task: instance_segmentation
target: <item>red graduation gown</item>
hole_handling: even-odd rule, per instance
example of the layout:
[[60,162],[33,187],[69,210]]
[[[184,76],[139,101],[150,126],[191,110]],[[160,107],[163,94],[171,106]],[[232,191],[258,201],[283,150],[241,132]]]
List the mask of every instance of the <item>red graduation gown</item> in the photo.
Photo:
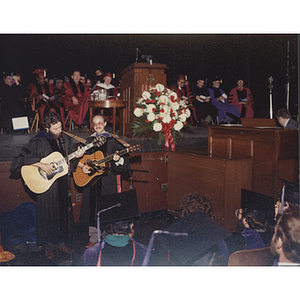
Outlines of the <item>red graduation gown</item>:
[[[68,110],[68,114],[77,125],[82,125],[84,119],[88,110],[89,103],[88,102],[90,99],[90,94],[88,90],[88,88],[84,83],[84,94],[81,93],[79,85],[75,83],[78,92],[76,96],[74,93],[71,84],[67,82],[63,84],[66,90],[65,89],[64,103],[65,109]],[[74,95],[77,99],[79,103],[77,104],[79,105],[74,105],[72,101],[71,100]]]

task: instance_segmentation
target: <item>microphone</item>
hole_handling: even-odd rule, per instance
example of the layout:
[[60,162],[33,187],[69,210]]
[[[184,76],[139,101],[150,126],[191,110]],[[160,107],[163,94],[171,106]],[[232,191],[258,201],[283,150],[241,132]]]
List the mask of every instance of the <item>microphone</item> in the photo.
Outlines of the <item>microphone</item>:
[[138,60],[138,54],[140,50],[138,49],[140,48],[137,48],[135,49],[136,53],[136,62],[135,60],[136,64]]

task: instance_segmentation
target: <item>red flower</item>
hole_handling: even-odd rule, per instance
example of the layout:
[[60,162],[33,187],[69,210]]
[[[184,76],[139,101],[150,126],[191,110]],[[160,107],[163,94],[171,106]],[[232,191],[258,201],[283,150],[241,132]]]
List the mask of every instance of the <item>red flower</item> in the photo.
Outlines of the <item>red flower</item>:
[[150,98],[149,100],[148,98],[146,101],[147,104],[150,104],[151,102]]
[[171,94],[170,99],[172,102],[175,102],[175,97],[176,96],[172,95]]
[[163,118],[159,117],[156,119],[160,122],[163,120],[161,119]]
[[153,108],[152,111],[155,112],[156,110],[156,108]]
[[164,111],[163,107],[162,109],[161,107],[160,112],[163,113]]
[[162,94],[159,92],[154,93],[157,95],[155,96],[160,96]]
[[151,101],[152,104],[155,104],[155,100],[153,98]]
[[151,122],[147,119],[146,118],[145,123],[149,124]]

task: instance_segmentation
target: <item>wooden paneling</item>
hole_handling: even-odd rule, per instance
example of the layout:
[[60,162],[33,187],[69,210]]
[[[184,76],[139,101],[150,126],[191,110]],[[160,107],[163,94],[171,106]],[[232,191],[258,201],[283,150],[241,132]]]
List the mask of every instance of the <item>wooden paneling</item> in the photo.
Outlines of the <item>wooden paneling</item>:
[[234,159],[226,159],[204,156],[186,152],[179,152],[175,151],[168,154],[168,209],[173,211],[178,209],[178,204],[184,195],[192,192],[203,193],[207,194],[212,199],[214,211],[216,215],[216,220],[219,224],[232,231],[236,230],[237,221],[234,215],[235,209],[239,208],[241,204],[241,188],[252,190],[252,158]]
[[[298,131],[294,130],[287,130],[280,128],[264,128],[228,127],[217,126],[209,128],[209,155],[212,157],[224,157],[224,152],[227,152],[227,158],[234,158],[249,157],[249,155],[254,158],[253,171],[253,191],[267,195],[267,196],[276,197],[278,191],[282,187],[282,183],[277,179],[280,178],[296,183],[298,175]],[[225,146],[225,140],[227,143]]]
[[[131,169],[136,170],[149,171],[147,172],[133,172],[133,187],[137,193],[137,197],[141,213],[148,212],[165,209],[167,208],[167,192],[162,190],[162,185],[166,185],[168,182],[168,165],[165,161],[165,152],[145,152],[141,153],[135,154],[130,154],[130,161]],[[123,191],[129,190],[129,181],[123,181],[122,186]]]
[[126,101],[125,126],[125,132],[120,131],[120,135],[123,136],[131,137],[131,125],[133,121],[134,117],[133,111],[136,105],[136,102],[143,92],[148,90],[153,87],[158,83],[162,84],[166,87],[166,77],[165,70],[167,69],[167,65],[163,64],[157,64],[155,63],[151,65],[148,63],[135,63],[125,68],[121,73],[121,77],[120,94],[121,100]]

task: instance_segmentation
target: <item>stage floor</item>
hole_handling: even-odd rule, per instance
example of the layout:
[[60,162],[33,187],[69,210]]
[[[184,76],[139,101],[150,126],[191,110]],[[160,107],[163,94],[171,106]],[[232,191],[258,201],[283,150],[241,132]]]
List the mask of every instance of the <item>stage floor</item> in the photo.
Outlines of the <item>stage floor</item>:
[[[36,133],[34,131],[27,134],[25,134],[21,131],[14,131],[13,134],[8,134],[4,132],[0,136],[0,161],[12,161],[13,158],[18,155],[22,147],[23,146],[28,143],[29,140],[34,137]],[[198,126],[198,127],[183,130],[184,138],[180,139],[176,145],[176,149],[184,149],[189,148],[202,149],[208,147],[208,128]],[[147,138],[143,139],[137,138],[132,138],[120,137],[125,141],[131,145],[141,143],[142,151],[146,152],[151,151],[165,151],[164,146],[160,147],[154,144],[153,139]],[[71,133],[82,138],[86,138],[89,136],[89,132],[87,132],[81,129],[74,129]],[[112,133],[112,128],[109,126],[107,126],[107,131]]]

